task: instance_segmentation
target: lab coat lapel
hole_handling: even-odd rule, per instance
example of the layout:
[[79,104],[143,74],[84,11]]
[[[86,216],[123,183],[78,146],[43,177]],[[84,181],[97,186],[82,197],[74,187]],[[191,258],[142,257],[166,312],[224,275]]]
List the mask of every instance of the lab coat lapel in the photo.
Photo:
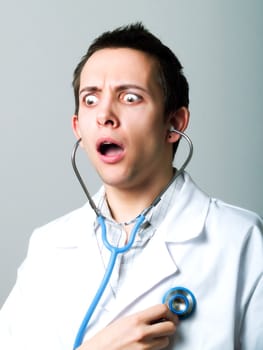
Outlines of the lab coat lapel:
[[[66,315],[61,312],[61,318],[52,320],[57,326],[57,333],[61,334],[61,338],[66,336],[62,334],[66,332],[68,339],[74,339],[77,330],[95,295],[103,277],[105,270],[100,254],[99,249],[93,228],[96,217],[92,210],[87,205],[75,212],[72,216],[65,220],[65,224],[56,235],[56,241],[54,242],[56,249],[56,259],[59,257],[61,267],[57,267],[58,271],[51,271],[56,276],[60,276],[60,281],[56,285],[55,291],[52,296],[54,304],[56,301],[56,308],[61,307],[61,311],[65,305],[67,309]],[[91,328],[96,319],[95,315],[100,310],[97,308],[91,321],[88,326]],[[58,264],[53,265],[58,266]]]
[[[72,217],[67,220],[65,225],[61,228],[59,233],[56,236],[55,244],[57,253],[56,257],[63,262],[59,273],[60,277],[65,271],[72,274],[72,278],[76,281],[75,284],[69,284],[67,289],[69,295],[74,295],[75,285],[79,285],[78,298],[83,297],[83,302],[89,303],[90,298],[95,294],[98,286],[99,285],[104,274],[105,268],[101,258],[97,241],[93,228],[96,217],[92,210],[86,205],[75,213]],[[65,281],[69,280],[66,274],[65,276]]]

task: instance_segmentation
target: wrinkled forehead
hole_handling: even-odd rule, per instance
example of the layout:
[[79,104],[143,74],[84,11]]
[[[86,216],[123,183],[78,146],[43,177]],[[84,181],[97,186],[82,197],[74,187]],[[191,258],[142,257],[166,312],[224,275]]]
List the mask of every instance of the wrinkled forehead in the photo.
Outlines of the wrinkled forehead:
[[83,67],[80,78],[80,86],[89,83],[96,84],[96,82],[106,81],[119,82],[134,83],[153,86],[155,84],[158,88],[162,87],[162,82],[159,62],[152,56],[139,50],[128,48],[105,48],[97,51],[90,56]]

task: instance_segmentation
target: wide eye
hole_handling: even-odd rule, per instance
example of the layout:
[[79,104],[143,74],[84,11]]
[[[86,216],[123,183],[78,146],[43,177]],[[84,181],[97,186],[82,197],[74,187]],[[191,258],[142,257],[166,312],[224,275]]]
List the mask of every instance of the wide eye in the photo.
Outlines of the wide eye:
[[141,100],[141,97],[138,95],[134,93],[123,93],[121,96],[121,100],[126,103],[130,104],[138,102]]
[[98,97],[94,95],[86,95],[84,98],[84,100],[85,104],[89,106],[94,105],[98,102]]

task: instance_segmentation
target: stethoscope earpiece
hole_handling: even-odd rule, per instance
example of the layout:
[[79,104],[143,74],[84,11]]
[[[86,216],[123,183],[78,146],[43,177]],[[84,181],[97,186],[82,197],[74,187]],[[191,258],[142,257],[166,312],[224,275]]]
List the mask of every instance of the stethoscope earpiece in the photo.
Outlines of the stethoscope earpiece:
[[184,319],[192,315],[195,310],[196,306],[196,300],[192,292],[188,289],[184,287],[177,287],[170,289],[164,296],[162,302],[167,305],[172,312],[177,315],[179,319]]

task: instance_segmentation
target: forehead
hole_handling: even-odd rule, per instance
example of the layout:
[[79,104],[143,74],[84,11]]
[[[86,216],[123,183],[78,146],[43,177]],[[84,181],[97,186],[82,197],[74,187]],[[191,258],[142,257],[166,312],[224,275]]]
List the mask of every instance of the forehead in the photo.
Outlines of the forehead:
[[148,54],[138,50],[127,48],[107,48],[96,51],[86,62],[81,73],[80,80],[80,85],[90,83],[95,84],[108,79],[113,82],[120,83],[126,82],[133,83],[138,83],[146,85],[151,84],[156,84],[160,85],[159,65],[156,59]]

